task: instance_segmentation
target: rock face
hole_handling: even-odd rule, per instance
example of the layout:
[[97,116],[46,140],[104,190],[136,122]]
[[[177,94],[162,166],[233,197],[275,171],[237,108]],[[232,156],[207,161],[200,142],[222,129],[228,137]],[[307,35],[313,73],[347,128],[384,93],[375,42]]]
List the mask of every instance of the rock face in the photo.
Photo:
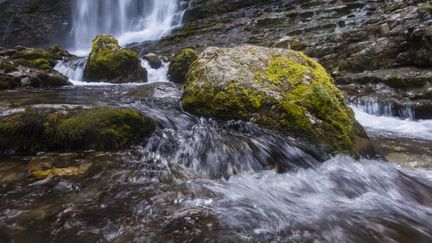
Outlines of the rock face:
[[[183,26],[157,43],[142,46],[150,51],[157,51],[161,54],[172,52],[185,47],[191,47],[198,51],[203,51],[207,46],[230,47],[246,43],[270,47],[274,45],[301,51],[314,58],[318,58],[320,62],[335,78],[336,82],[349,80],[358,87],[356,98],[375,99],[381,96],[380,89],[383,84],[395,95],[392,100],[386,99],[389,103],[398,104],[413,109],[415,118],[432,118],[432,112],[420,112],[428,109],[428,99],[423,98],[424,90],[431,90],[430,80],[421,87],[412,88],[386,86],[385,81],[379,82],[382,69],[391,70],[388,74],[393,79],[403,76],[405,68],[410,68],[413,73],[419,73],[419,79],[425,72],[432,73],[431,50],[432,17],[431,4],[421,0],[410,0],[404,1],[390,0],[386,1],[364,0],[338,1],[326,0],[322,1],[304,0],[281,1],[273,0],[262,1],[256,0],[237,0],[228,2],[223,0],[191,0],[189,10],[185,13]],[[374,85],[363,84],[354,77],[374,76]],[[346,89],[344,84],[341,88]]]
[[123,108],[97,108],[88,110],[72,110],[65,113],[60,111],[27,109],[25,112],[13,114],[5,117],[0,117],[0,154],[15,153],[34,153],[39,151],[56,150],[99,149],[114,149],[121,148],[134,143],[137,143],[153,132],[156,122],[135,110]]
[[137,53],[129,49],[123,48],[120,47],[117,40],[113,37],[108,35],[98,35],[93,41],[92,50],[89,56],[84,72],[84,80],[88,81],[97,82],[128,83],[126,82],[147,82],[147,71],[142,67]]
[[269,48],[248,45],[234,48],[207,48],[191,66],[187,75],[182,102],[184,109],[193,113],[208,117],[213,117],[225,120],[236,119],[250,121],[300,137],[307,139],[331,152],[342,153],[362,154],[370,149],[368,139],[360,125],[356,122],[352,111],[347,105],[342,94],[334,84],[331,77],[322,66],[302,53],[278,48]]
[[72,1],[68,0],[61,1],[55,0],[2,0],[0,3],[0,46],[11,48],[20,45],[32,47],[47,47],[55,43],[60,44],[65,44],[70,36],[68,35],[72,27],[71,23],[72,13]]
[[68,78],[55,70],[53,68],[58,61],[70,57],[69,53],[68,53],[56,45],[46,50],[44,49],[31,49],[27,48],[9,49],[0,51],[0,89],[12,89],[20,87],[46,88],[53,87],[57,87],[71,84],[68,80]]
[[192,49],[188,48],[185,48],[176,53],[170,64],[168,72],[168,76],[171,81],[178,83],[184,83],[185,79],[185,77],[189,69],[189,67],[198,57],[197,53]]

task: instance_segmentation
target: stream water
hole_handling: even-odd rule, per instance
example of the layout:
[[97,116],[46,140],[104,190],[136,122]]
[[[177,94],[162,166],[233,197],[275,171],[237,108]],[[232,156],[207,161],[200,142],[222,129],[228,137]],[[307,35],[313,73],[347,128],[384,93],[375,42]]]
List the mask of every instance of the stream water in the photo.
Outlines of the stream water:
[[[350,242],[430,242],[432,238],[432,172],[430,168],[431,130],[430,121],[413,121],[369,115],[357,110],[357,117],[365,126],[379,149],[387,148],[387,154],[398,153],[407,156],[399,159],[403,165],[377,160],[357,160],[341,156],[321,162],[299,141],[244,122],[222,122],[196,117],[182,111],[178,101],[182,89],[173,83],[157,82],[143,85],[124,85],[74,86],[57,89],[4,92],[0,94],[3,115],[26,106],[54,106],[58,108],[73,106],[123,106],[136,108],[158,120],[159,126],[152,136],[141,144],[129,149],[109,152],[89,151],[61,154],[51,153],[28,157],[14,157],[1,159],[0,171],[0,240],[13,239],[17,242],[141,242],[174,240],[179,241],[201,241],[213,239],[217,241]],[[75,176],[36,178],[28,174],[35,161],[51,161],[60,167],[75,164],[90,166],[86,172]],[[414,128],[425,129],[421,133],[409,132]]]
[[[201,242],[205,241],[222,242],[432,242],[432,120],[402,119],[377,112],[367,113],[368,107],[353,106],[357,119],[364,126],[379,152],[390,161],[361,159],[339,156],[322,161],[307,145],[293,138],[248,123],[237,121],[221,122],[188,114],[181,109],[179,102],[182,92],[181,86],[168,82],[166,77],[167,63],[160,69],[154,71],[143,61],[149,72],[149,83],[116,85],[84,82],[81,76],[85,58],[69,63],[60,63],[55,67],[70,78],[74,85],[57,89],[0,91],[0,115],[7,115],[30,106],[55,108],[112,106],[131,107],[144,112],[158,121],[158,127],[151,137],[132,148],[116,151],[80,151],[72,153],[40,153],[34,156],[17,156],[0,159],[0,242]],[[83,171],[72,176],[51,176],[40,178],[29,175],[40,162],[53,164],[57,167],[79,166]],[[123,32],[112,32],[120,36],[134,30],[127,27],[130,20],[125,21],[122,11],[115,23],[124,23]],[[122,7],[106,5],[123,11],[138,6],[130,6],[130,1],[117,1]],[[79,1],[87,6],[79,11],[88,11],[96,1]],[[142,1],[143,5],[153,2],[154,6],[165,1]],[[92,36],[79,35],[88,42]]]

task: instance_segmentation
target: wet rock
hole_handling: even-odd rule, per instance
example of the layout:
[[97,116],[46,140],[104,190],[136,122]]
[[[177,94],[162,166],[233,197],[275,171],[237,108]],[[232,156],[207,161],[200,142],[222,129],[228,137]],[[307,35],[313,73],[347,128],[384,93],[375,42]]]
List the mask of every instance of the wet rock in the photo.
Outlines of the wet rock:
[[182,88],[180,84],[170,83],[152,83],[150,84],[141,86],[136,89],[131,91],[128,95],[135,98],[148,99],[173,99],[177,101],[180,97],[182,92]]
[[207,117],[213,117],[225,120],[237,119],[250,121],[300,137],[308,139],[330,152],[339,153],[368,154],[373,150],[363,128],[355,121],[353,112],[347,105],[340,90],[336,88],[331,77],[322,66],[302,53],[278,48],[269,48],[247,45],[234,48],[208,48],[199,57],[197,61],[192,64],[188,73],[183,95],[181,100],[184,109],[193,113]]
[[129,49],[120,47],[117,40],[113,37],[108,35],[98,35],[93,41],[92,50],[90,54],[84,70],[84,80],[94,82],[107,82],[116,83],[139,82],[147,82],[147,71],[142,67],[137,53]]
[[303,49],[304,46],[303,45],[297,38],[294,38],[289,36],[285,36],[273,44],[273,47],[289,49],[298,51]]
[[70,38],[69,34],[72,27],[72,1],[40,0],[0,0],[0,46],[13,47],[20,45],[35,47],[48,47],[55,43],[66,43]]
[[131,144],[142,142],[144,138],[152,133],[156,125],[155,121],[139,112],[135,110],[124,108],[96,108],[87,110],[76,109],[65,112],[60,111],[27,109],[26,111],[9,115],[4,117],[0,117],[0,154],[28,153],[34,153],[39,151],[60,150],[101,149],[115,149],[125,147]]
[[185,79],[185,77],[189,69],[189,67],[198,57],[197,53],[194,50],[187,48],[179,51],[174,57],[169,65],[168,76],[171,81],[178,83],[184,83]]
[[33,49],[20,47],[16,49],[5,51],[0,56],[0,89],[12,89],[20,87],[47,88],[63,86],[71,84],[67,77],[53,69],[58,61],[70,57],[69,53],[57,46],[55,46],[49,49]]
[[197,240],[204,240],[212,230],[216,230],[219,225],[218,217],[215,213],[209,210],[198,208],[194,208],[190,209],[186,209],[175,213],[167,218],[167,222],[163,229],[164,234],[167,238],[172,239],[174,238],[176,241],[183,242],[186,240],[191,241],[192,239]]
[[147,54],[142,58],[145,60],[149,63],[150,67],[154,69],[158,69],[162,66],[162,62],[160,58],[155,54],[151,53]]
[[431,99],[432,95],[432,70],[415,68],[410,68],[384,69],[381,70],[367,71],[360,73],[343,73],[335,78],[336,82],[352,103],[357,105],[374,107],[375,110],[367,111],[377,115],[389,115],[415,119],[432,119],[432,103]]
[[82,155],[75,153],[44,153],[44,154],[32,157],[30,161],[26,166],[28,175],[42,179],[47,177],[68,176],[83,174],[90,168],[91,164],[87,163],[83,163]]

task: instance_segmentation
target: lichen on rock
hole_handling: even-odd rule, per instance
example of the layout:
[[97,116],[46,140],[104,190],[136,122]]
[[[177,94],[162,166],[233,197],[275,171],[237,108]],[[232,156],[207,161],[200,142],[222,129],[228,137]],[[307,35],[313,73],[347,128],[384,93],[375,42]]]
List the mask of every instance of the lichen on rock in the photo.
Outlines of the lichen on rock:
[[185,79],[185,77],[189,69],[189,67],[198,57],[198,55],[193,49],[187,48],[179,50],[171,61],[168,72],[168,76],[171,81],[178,83],[184,83]]
[[113,37],[109,35],[98,35],[93,41],[92,49],[85,67],[84,74],[84,78],[86,81],[99,82],[125,83],[128,82],[147,82],[147,73],[146,69],[142,67],[137,53],[129,49],[120,47],[118,41]]
[[360,138],[368,138],[361,127],[355,120],[353,112],[346,103],[342,94],[334,84],[332,78],[321,65],[301,52],[276,48],[269,48],[247,45],[234,48],[208,48],[200,55],[198,60],[192,64],[187,75],[182,102],[184,109],[199,115],[227,120],[234,119],[249,121],[299,137],[307,139],[332,153],[340,153],[359,154],[366,152],[356,147]]

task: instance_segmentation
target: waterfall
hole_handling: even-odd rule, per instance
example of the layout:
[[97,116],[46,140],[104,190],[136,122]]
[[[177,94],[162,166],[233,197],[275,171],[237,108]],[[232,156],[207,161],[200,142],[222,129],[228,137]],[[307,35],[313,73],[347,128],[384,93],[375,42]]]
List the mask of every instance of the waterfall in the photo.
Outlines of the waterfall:
[[183,15],[178,0],[75,0],[74,4],[73,25],[73,48],[76,50],[89,50],[91,45],[91,41],[97,34],[110,34],[118,38],[121,45],[134,42],[140,42],[148,40],[156,40],[168,33],[174,27],[180,24]]

